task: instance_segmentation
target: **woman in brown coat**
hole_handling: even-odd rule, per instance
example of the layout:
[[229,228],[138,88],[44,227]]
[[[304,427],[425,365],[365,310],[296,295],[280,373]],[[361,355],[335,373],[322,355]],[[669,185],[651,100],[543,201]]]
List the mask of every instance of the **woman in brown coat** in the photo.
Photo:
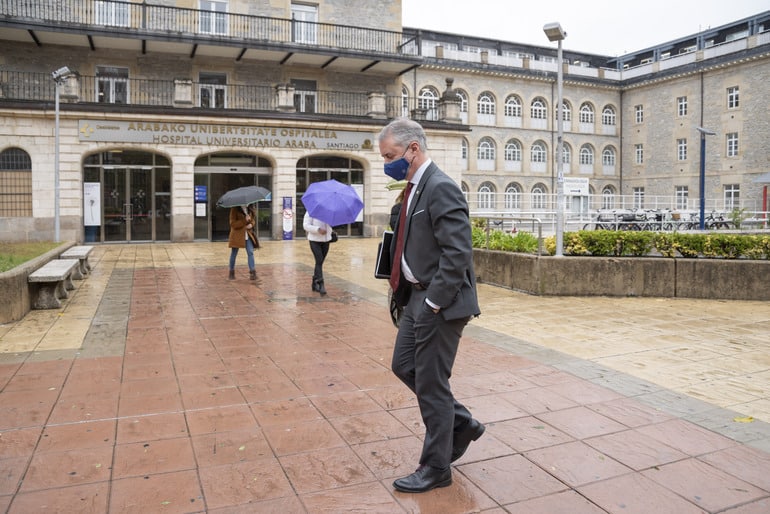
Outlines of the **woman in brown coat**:
[[253,252],[255,248],[259,248],[259,244],[254,226],[256,218],[256,212],[255,205],[253,204],[247,208],[243,206],[231,208],[229,216],[230,231],[228,245],[231,250],[229,265],[229,280],[235,279],[235,263],[239,248],[246,248],[247,258],[250,273],[250,280],[256,280],[256,274],[254,257]]

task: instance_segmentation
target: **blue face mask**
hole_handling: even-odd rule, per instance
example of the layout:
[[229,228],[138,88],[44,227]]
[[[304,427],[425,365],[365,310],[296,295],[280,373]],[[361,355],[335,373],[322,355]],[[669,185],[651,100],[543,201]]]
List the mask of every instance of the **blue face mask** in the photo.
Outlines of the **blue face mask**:
[[408,150],[407,148],[401,158],[384,164],[384,170],[385,174],[397,181],[404,180],[406,177],[410,163],[404,156]]

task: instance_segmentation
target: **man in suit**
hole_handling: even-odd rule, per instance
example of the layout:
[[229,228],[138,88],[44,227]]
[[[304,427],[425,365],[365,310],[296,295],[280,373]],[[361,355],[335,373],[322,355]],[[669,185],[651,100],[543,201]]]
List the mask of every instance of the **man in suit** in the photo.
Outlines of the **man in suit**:
[[397,119],[386,126],[379,135],[379,151],[385,162],[385,173],[397,180],[409,180],[391,248],[393,266],[391,285],[398,303],[404,308],[395,343],[392,364],[393,373],[416,394],[426,432],[419,466],[415,472],[394,482],[395,490],[417,493],[451,485],[452,479],[450,463],[462,457],[471,442],[478,439],[484,433],[484,426],[472,417],[468,409],[456,400],[451,391],[449,380],[463,329],[472,318],[480,314],[473,263],[471,228],[467,203],[458,185],[428,157],[425,132],[419,124],[409,119]]

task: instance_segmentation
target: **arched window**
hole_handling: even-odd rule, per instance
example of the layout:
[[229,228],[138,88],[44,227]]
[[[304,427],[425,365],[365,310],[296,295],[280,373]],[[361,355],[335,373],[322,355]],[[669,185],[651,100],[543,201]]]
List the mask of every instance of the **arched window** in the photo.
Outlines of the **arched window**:
[[490,210],[494,208],[494,196],[495,188],[493,184],[489,182],[485,182],[478,188],[478,208],[483,209]]
[[504,197],[505,205],[505,210],[515,210],[521,208],[521,197],[522,189],[520,185],[515,183],[510,183],[506,188]]
[[532,209],[546,209],[546,193],[547,189],[544,184],[538,183],[531,189]]
[[484,92],[479,95],[477,102],[477,112],[480,114],[495,115],[495,102],[494,98],[490,92]]
[[613,209],[615,206],[615,192],[613,186],[605,186],[602,191],[602,209]]
[[592,105],[588,103],[581,104],[579,116],[580,116],[579,122],[587,124],[594,124],[594,109]]
[[461,149],[460,147],[461,155],[461,159],[466,160],[468,159],[468,143],[467,141],[464,137],[461,141]]
[[532,101],[531,108],[531,117],[534,119],[547,119],[547,113],[545,101],[541,98],[536,98]]
[[608,146],[603,150],[602,155],[602,165],[606,167],[614,167],[616,160],[616,153],[614,147]]
[[545,144],[541,141],[536,141],[531,147],[531,154],[530,161],[534,163],[546,163],[546,148]]
[[31,158],[27,152],[19,148],[8,148],[0,153],[0,201],[0,217],[32,217],[32,179]]
[[521,144],[518,140],[512,139],[506,143],[505,148],[505,161],[521,161],[522,157],[522,149]]
[[584,144],[580,150],[580,165],[593,165],[594,161],[594,151],[593,147],[589,144]]
[[520,98],[516,95],[511,95],[506,98],[505,105],[505,111],[504,113],[506,117],[522,117],[522,103]]
[[431,86],[426,86],[421,89],[418,98],[418,108],[426,111],[426,119],[434,121],[438,119],[438,114],[437,103],[440,96],[437,90]]
[[465,91],[460,89],[456,89],[455,92],[460,100],[460,112],[467,114],[468,110],[468,95]]
[[607,105],[609,106],[605,106],[602,112],[602,125],[608,126],[612,126],[616,125],[616,115],[614,107]]
[[409,112],[410,111],[409,104],[409,93],[408,88],[404,85],[402,85],[402,100],[401,105],[402,117],[409,117]]
[[563,142],[562,145],[562,161],[564,165],[569,165],[571,162],[571,152],[572,154],[571,146],[567,143]]
[[564,100],[562,106],[562,117],[565,122],[571,121],[572,118],[571,111],[572,110],[571,105],[568,101]]
[[491,138],[487,137],[483,137],[479,142],[477,149],[477,160],[495,160],[496,155],[495,148],[495,143]]

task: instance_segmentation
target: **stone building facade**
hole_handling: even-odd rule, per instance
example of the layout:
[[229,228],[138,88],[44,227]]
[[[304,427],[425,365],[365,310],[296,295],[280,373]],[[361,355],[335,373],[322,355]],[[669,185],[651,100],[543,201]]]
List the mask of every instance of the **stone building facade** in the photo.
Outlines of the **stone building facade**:
[[[68,240],[92,242],[221,240],[227,237],[226,211],[216,207],[216,199],[228,189],[253,183],[270,189],[272,198],[259,203],[260,236],[273,239],[303,237],[301,196],[310,182],[333,178],[355,186],[365,204],[358,221],[339,228],[342,235],[376,237],[387,227],[389,208],[396,195],[387,189],[376,141],[377,132],[393,117],[410,116],[426,126],[432,158],[464,188],[474,214],[506,213],[550,219],[555,211],[556,75],[555,48],[462,36],[401,27],[401,2],[326,0],[312,4],[288,1],[196,0],[145,2],[46,0],[31,3],[0,0],[0,232],[3,240]],[[703,33],[617,58],[565,50],[564,70],[566,211],[569,221],[601,208],[641,207],[696,208],[698,191],[700,126],[716,133],[706,137],[706,195],[709,208],[741,207],[763,212],[770,137],[767,81],[770,68],[770,16],[768,12]]]

